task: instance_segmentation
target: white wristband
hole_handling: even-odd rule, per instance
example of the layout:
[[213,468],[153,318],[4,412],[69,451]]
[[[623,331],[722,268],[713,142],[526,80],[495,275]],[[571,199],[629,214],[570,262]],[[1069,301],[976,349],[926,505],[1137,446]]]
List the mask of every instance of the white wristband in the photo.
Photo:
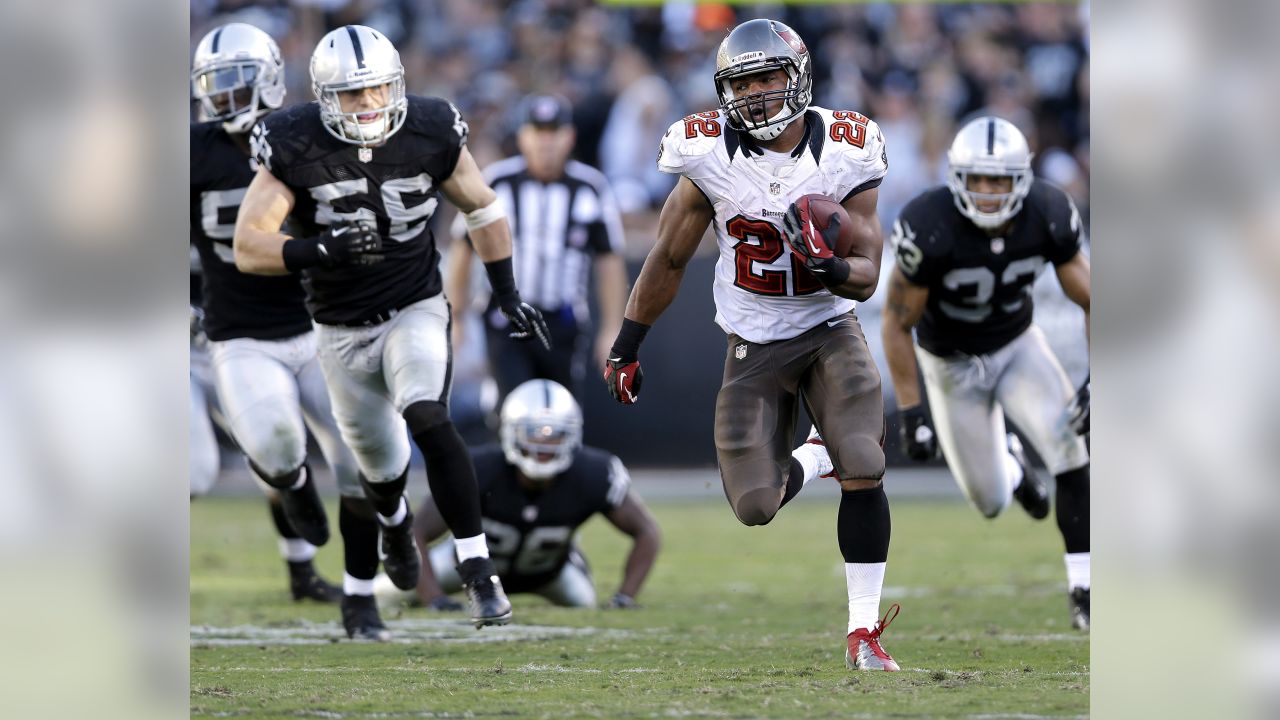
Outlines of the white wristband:
[[506,217],[505,211],[501,203],[496,199],[485,207],[478,208],[472,212],[463,214],[467,228],[469,232],[476,230]]

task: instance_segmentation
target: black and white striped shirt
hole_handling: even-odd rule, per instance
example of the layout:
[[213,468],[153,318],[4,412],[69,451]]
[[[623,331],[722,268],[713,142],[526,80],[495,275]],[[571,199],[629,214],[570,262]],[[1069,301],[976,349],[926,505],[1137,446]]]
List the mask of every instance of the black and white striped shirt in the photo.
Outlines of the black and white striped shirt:
[[[530,177],[524,157],[516,156],[493,163],[483,173],[505,209],[512,233],[514,275],[522,298],[546,313],[556,313],[568,306],[581,321],[588,317],[588,293],[593,256],[622,252],[624,237],[619,209],[604,174],[587,165],[570,159],[560,180],[544,183]],[[466,234],[463,219],[460,215],[452,226],[455,238]]]

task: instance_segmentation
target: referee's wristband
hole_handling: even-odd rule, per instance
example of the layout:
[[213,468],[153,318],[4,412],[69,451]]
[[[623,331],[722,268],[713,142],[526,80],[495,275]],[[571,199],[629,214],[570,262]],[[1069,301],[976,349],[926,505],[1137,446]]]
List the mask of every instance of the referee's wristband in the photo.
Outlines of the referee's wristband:
[[282,248],[282,255],[285,268],[290,272],[295,272],[320,265],[322,256],[320,249],[319,238],[314,237],[308,238],[296,238],[285,241]]
[[513,273],[512,257],[508,257],[484,263],[485,267],[493,293],[501,306],[505,301],[518,301],[518,294]]
[[610,357],[618,358],[623,364],[637,360],[639,346],[644,339],[651,326],[624,317],[621,327],[612,347]]

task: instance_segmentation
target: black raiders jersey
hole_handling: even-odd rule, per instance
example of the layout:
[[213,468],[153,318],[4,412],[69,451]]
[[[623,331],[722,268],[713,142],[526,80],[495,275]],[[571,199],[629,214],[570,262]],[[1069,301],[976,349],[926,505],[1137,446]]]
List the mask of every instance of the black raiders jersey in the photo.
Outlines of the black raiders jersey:
[[630,485],[629,475],[619,459],[605,451],[583,446],[567,470],[550,480],[546,488],[540,491],[528,491],[518,483],[516,468],[507,462],[500,444],[491,444],[471,450],[480,491],[482,518],[490,555],[507,592],[526,592],[534,590],[555,578],[567,562],[576,530],[596,513],[609,513],[621,505],[627,496]]
[[956,208],[949,188],[937,187],[919,195],[905,207],[891,232],[898,267],[911,283],[930,289],[926,309],[916,329],[919,346],[936,355],[989,353],[1007,344],[1029,327],[1033,316],[1032,284],[1047,264],[1060,265],[1075,257],[1083,242],[1083,229],[1078,211],[1063,190],[1035,179],[1021,209],[1002,235],[994,237],[975,225]]
[[384,242],[385,260],[372,265],[355,265],[331,269],[312,268],[302,273],[308,307],[317,322],[328,324],[357,324],[381,314],[439,294],[442,288],[437,248],[429,224],[438,204],[438,184],[452,175],[469,131],[456,108],[443,99],[409,96],[407,117],[402,128],[380,147],[362,148],[335,138],[324,128],[316,101],[273,113],[256,125],[250,138],[256,159],[292,191],[296,199],[291,215],[303,236],[315,236],[336,221],[360,219],[375,221]]
[[241,202],[258,166],[217,122],[191,124],[190,148],[191,158],[190,241],[198,251],[202,276],[199,300],[204,310],[203,328],[210,339],[217,341],[243,337],[266,340],[290,337],[311,331],[311,321],[305,306],[302,286],[295,276],[261,276],[242,273],[235,266],[232,245],[235,221]]

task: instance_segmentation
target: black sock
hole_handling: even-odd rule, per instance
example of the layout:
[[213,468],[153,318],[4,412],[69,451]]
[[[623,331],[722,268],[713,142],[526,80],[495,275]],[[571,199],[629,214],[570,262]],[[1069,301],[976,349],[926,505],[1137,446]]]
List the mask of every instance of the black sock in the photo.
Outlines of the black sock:
[[385,517],[392,517],[397,513],[400,507],[400,501],[406,487],[409,468],[407,466],[400,476],[390,481],[381,483],[371,483],[361,473],[360,480],[370,503],[377,513]]
[[469,452],[453,424],[446,422],[429,428],[414,435],[413,439],[424,455],[430,491],[443,518],[456,538],[469,538],[482,534],[479,492],[474,469]]
[[890,512],[887,498],[882,484],[870,489],[842,491],[837,523],[838,541],[845,563],[873,563],[886,562],[891,532]]
[[1063,537],[1067,554],[1089,552],[1090,513],[1089,464],[1084,466],[1055,476],[1056,484],[1056,520]]
[[272,519],[279,536],[287,540],[292,539],[297,539],[300,537],[289,522],[278,499],[273,499],[269,498],[268,503]]
[[373,510],[366,500],[343,497],[340,502],[339,525],[343,539],[345,572],[355,578],[365,580],[371,580],[375,577],[379,561],[378,549],[379,531],[377,522],[373,516]]
[[779,507],[785,506],[789,501],[797,495],[804,485],[804,469],[800,462],[793,457],[791,460],[790,470],[784,494]]

